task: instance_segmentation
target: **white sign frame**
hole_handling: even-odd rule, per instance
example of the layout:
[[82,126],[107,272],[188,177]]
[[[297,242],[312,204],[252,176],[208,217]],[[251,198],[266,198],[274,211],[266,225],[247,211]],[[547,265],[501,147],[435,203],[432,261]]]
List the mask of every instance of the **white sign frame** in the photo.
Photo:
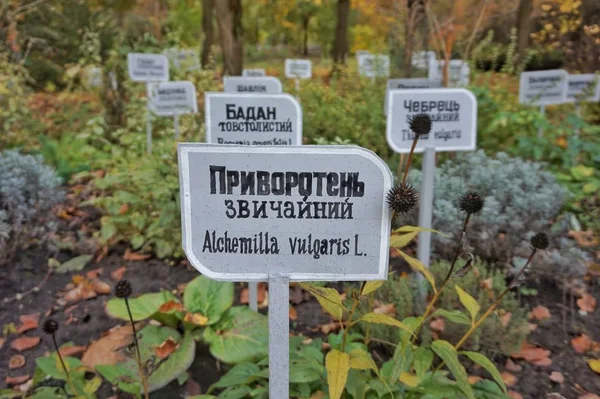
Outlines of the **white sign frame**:
[[[153,113],[158,116],[173,116],[181,114],[194,113],[198,112],[197,100],[195,87],[193,83],[189,81],[170,81],[166,82],[161,82],[150,88],[150,107]],[[189,100],[192,100],[191,107],[182,108],[177,111],[163,112],[156,108],[156,102],[159,97],[155,96],[155,90],[157,90],[177,87],[181,87],[185,87],[186,93],[186,97],[190,96]]]
[[[285,76],[288,78],[312,79],[312,61],[305,59],[286,59],[284,64],[285,68]],[[292,64],[304,64],[308,65],[308,72],[302,75],[292,72]]]
[[[140,82],[160,82],[169,81],[169,62],[166,56],[162,54],[138,53],[127,53],[128,63],[128,72],[129,76],[133,81]],[[144,78],[136,77],[135,71],[137,59],[141,58],[151,59],[155,62],[162,64],[164,73],[159,77]]]
[[[255,94],[279,94],[283,93],[283,89],[280,80],[275,77],[271,76],[261,76],[263,77],[255,76],[225,76],[223,79],[223,86],[225,94],[226,93]],[[263,92],[242,92],[235,90],[228,90],[228,84],[236,85],[243,84],[251,85],[255,84],[261,84],[264,83],[267,87],[267,91]],[[274,84],[278,88],[273,91],[268,90],[269,86]]]
[[[529,71],[521,73],[519,81],[519,103],[527,105],[538,106],[555,105],[567,103],[568,79],[568,72],[562,69],[555,69],[553,70],[533,71]],[[529,77],[536,77],[543,78],[549,76],[556,76],[561,74],[563,78],[562,81],[561,96],[560,100],[552,100],[544,99],[543,95],[538,95],[536,99],[532,100],[528,100],[526,96],[527,92],[525,87],[529,87],[528,80]]]
[[[200,261],[193,253],[193,246],[191,208],[189,153],[262,154],[266,156],[270,154],[327,154],[344,156],[351,155],[358,155],[369,160],[378,167],[383,176],[382,208],[380,232],[381,236],[379,249],[378,274],[372,274],[318,273],[282,272],[290,281],[360,281],[383,280],[387,279],[389,263],[389,245],[391,221],[391,212],[386,200],[386,195],[393,185],[393,176],[386,163],[372,151],[356,146],[237,146],[194,143],[179,143],[178,150],[182,227],[182,245],[185,253],[191,265],[204,275],[217,281],[252,282],[267,281],[270,273],[250,273],[240,272],[232,273],[214,272]],[[265,257],[265,263],[270,262]]]

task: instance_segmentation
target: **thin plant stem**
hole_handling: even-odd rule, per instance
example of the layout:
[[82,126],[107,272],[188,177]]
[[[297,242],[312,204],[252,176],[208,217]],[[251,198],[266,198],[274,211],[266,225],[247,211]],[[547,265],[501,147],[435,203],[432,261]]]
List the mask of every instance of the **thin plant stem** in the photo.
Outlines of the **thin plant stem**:
[[404,171],[404,173],[402,181],[402,186],[404,186],[405,185],[412,160],[415,148],[417,144],[419,137],[415,132],[415,137],[412,144],[410,152],[408,156]]
[[350,310],[348,315],[347,326],[344,332],[341,348],[341,352],[344,352],[347,341],[348,334],[353,322],[352,320],[357,308],[360,301],[360,294],[363,290],[366,283],[366,281],[361,283],[361,287],[359,291],[354,293],[352,297],[353,301],[352,306]]
[[73,383],[71,379],[70,374],[60,352],[56,339],[55,334],[52,334],[52,338],[55,349],[56,349],[57,355],[65,372],[67,378],[67,382],[73,394],[73,395],[77,395],[77,392]]
[[132,327],[133,333],[134,344],[136,348],[137,361],[140,374],[142,381],[144,392],[145,399],[149,399],[148,384],[141,359],[141,355],[139,345],[136,328],[129,305],[128,298],[124,298],[126,306]]
[[[369,346],[369,344],[372,339],[370,336],[371,328],[371,324],[367,323],[366,327],[365,336],[365,345]],[[373,311],[374,297],[374,293],[372,293],[368,295],[368,313],[370,313]]]

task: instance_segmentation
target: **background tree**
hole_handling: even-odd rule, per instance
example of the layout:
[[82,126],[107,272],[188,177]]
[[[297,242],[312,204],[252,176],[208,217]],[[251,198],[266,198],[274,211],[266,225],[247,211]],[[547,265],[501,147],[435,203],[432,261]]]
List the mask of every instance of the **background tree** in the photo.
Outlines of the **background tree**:
[[332,50],[332,56],[335,63],[341,64],[345,64],[345,58],[348,52],[348,30],[349,22],[350,0],[338,0],[337,5],[337,24],[334,42]]
[[211,50],[214,40],[213,15],[214,15],[213,9],[214,4],[214,0],[202,0],[202,27],[204,36],[203,47],[202,45],[201,63],[203,68],[207,67],[210,55]]
[[215,2],[215,9],[222,51],[224,68],[223,73],[227,75],[241,75],[243,68],[243,37],[242,14],[242,4],[241,0],[220,0]]
[[533,0],[519,0],[519,1],[516,19],[517,37],[517,60],[520,62],[525,56],[526,51],[529,44],[530,28],[531,21],[530,20],[533,9]]

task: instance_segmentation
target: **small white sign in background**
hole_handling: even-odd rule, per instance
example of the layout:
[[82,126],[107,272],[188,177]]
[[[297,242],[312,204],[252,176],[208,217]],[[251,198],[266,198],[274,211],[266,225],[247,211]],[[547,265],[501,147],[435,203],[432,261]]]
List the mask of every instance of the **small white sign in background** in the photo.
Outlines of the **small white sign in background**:
[[300,105],[294,97],[288,94],[264,94],[210,93],[206,92],[205,96],[206,142],[218,144],[255,145],[300,145],[302,138],[302,113]]
[[[591,102],[596,102],[600,101],[600,75],[594,74],[570,74],[568,77],[567,101],[570,102],[582,101]],[[588,95],[584,95],[585,92]]]
[[352,146],[245,147],[185,143],[178,146],[182,215],[183,246],[189,262],[203,274],[216,280],[237,281],[266,281],[269,276],[280,274],[297,281],[347,281],[382,280],[387,279],[390,221],[386,195],[392,186],[392,175],[387,165],[371,151]]
[[266,74],[265,69],[244,69],[242,75],[242,76],[247,77],[261,77],[266,76]]
[[[450,60],[448,71],[448,84],[453,87],[469,85],[470,69],[468,63],[461,60]],[[434,58],[430,58],[429,61],[428,74],[428,78],[432,80],[443,80],[443,68],[445,64],[445,60],[438,60]]]
[[469,90],[457,88],[447,89],[395,90],[390,91],[387,119],[387,131],[386,135],[388,143],[395,152],[402,153],[409,153],[414,139],[414,133],[409,130],[408,117],[423,113],[429,114],[434,124],[430,133],[419,138],[415,151],[420,152],[426,147],[434,147],[436,152],[445,151],[467,151],[476,149],[477,105],[475,96]]
[[386,77],[390,75],[390,59],[388,55],[380,54],[363,54],[358,57],[358,66],[360,75],[369,77],[373,78],[378,77]]
[[568,73],[564,70],[558,69],[554,70],[523,72],[520,77],[519,96],[519,102],[523,104],[536,105],[540,105],[561,104],[567,102],[568,78]]
[[280,80],[272,76],[266,77],[249,77],[229,76],[224,78],[224,92],[231,93],[248,93],[277,94],[282,93],[282,86]]
[[428,67],[430,59],[436,60],[436,53],[433,51],[419,51],[412,54],[411,63],[412,67],[417,69],[426,70]]
[[156,115],[163,116],[172,116],[177,114],[190,113],[197,113],[197,100],[195,88],[192,82],[186,81],[176,81],[174,82],[166,82],[160,83],[150,88],[150,105],[151,109]]
[[197,50],[189,49],[185,49],[171,48],[164,51],[163,53],[173,64],[177,69],[184,71],[201,70],[199,55]]
[[312,76],[312,64],[310,60],[296,59],[285,59],[285,76],[288,78],[293,78],[310,79]]
[[130,53],[128,55],[128,72],[131,79],[138,82],[150,82],[169,81],[169,65],[168,60],[164,55],[160,54]]
[[406,78],[402,79],[389,79],[387,83],[386,94],[384,105],[384,111],[387,116],[389,97],[389,92],[392,90],[417,89],[434,88],[440,88],[442,84],[441,80],[431,80],[423,78]]

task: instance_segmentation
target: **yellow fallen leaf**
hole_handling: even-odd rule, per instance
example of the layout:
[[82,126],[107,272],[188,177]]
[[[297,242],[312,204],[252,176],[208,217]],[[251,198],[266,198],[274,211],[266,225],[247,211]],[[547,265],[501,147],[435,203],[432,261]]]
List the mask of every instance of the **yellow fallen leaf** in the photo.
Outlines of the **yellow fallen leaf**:
[[415,375],[406,372],[402,372],[399,378],[399,381],[409,387],[414,388],[418,386],[420,381],[419,377]]
[[588,362],[589,367],[595,372],[595,373],[600,374],[600,359],[589,359]]

